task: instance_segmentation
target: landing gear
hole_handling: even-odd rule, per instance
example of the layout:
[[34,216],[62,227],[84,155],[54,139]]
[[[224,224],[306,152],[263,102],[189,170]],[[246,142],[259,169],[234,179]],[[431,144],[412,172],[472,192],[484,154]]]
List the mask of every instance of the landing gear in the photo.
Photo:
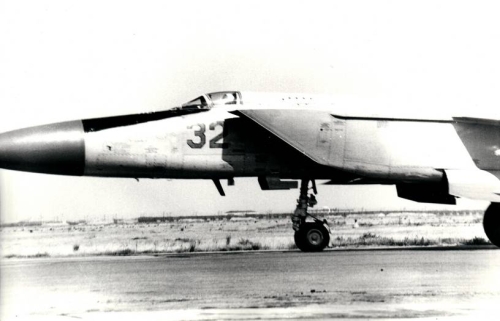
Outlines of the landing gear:
[[500,247],[500,203],[492,203],[487,209],[484,215],[483,222],[483,226],[485,233],[492,244],[497,245],[495,246]]
[[[326,220],[322,221],[319,220],[307,212],[308,207],[312,207],[318,203],[314,195],[317,194],[315,183],[316,182],[312,181],[312,188],[314,193],[308,196],[309,188],[309,179],[304,179],[301,181],[300,194],[295,211],[292,217],[293,227],[295,231],[294,239],[297,247],[301,250],[307,252],[317,252],[321,251],[328,246],[330,239],[329,232],[325,225],[328,226]],[[315,222],[306,222],[307,217],[313,218]]]

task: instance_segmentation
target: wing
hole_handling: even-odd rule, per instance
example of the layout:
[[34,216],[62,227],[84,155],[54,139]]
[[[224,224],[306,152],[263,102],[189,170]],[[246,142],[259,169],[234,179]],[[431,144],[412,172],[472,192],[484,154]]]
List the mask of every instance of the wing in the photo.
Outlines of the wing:
[[[317,163],[343,170],[355,172],[373,178],[400,179],[412,180],[421,177],[425,179],[437,175],[436,170],[443,169],[475,169],[475,165],[453,127],[453,121],[441,120],[416,120],[406,119],[343,117],[336,116],[327,111],[316,110],[252,109],[236,111],[240,116],[250,119]],[[443,176],[441,171],[438,176]]]
[[[463,130],[460,137],[457,133],[456,120],[448,119],[414,119],[337,116],[326,110],[288,109],[244,109],[234,113],[253,121],[318,164],[353,173],[365,178],[365,180],[397,182],[441,181],[448,178],[449,195],[500,202],[500,181],[495,175],[478,168],[461,138],[465,135]],[[487,163],[490,168],[492,163],[498,165],[498,157],[494,158],[490,156]]]

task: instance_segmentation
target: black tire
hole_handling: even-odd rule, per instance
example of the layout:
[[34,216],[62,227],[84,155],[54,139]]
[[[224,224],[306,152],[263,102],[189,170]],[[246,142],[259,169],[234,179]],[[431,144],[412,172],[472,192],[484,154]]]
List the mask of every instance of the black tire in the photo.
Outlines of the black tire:
[[491,203],[491,204],[486,211],[484,215],[483,222],[483,226],[485,233],[492,244],[500,248],[500,203]]
[[298,231],[295,231],[294,238],[295,244],[300,250],[305,252],[307,249],[305,245],[303,233],[303,229],[299,229]]
[[320,223],[307,222],[301,225],[299,231],[296,231],[294,237],[296,246],[301,250],[305,252],[317,252],[321,251],[326,247],[327,247],[330,241],[330,237],[328,232],[324,225]]

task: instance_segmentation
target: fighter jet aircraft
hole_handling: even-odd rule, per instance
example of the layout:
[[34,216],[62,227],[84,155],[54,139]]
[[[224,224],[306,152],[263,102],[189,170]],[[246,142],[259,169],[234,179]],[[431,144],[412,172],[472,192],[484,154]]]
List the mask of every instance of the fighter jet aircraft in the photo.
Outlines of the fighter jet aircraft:
[[500,121],[490,119],[385,115],[381,114],[359,114],[347,101],[331,96],[292,94],[273,94],[226,91],[205,94],[178,107],[159,112],[72,121],[15,130],[0,135],[0,168],[49,174],[110,177],[190,179],[211,179],[220,193],[225,194],[220,180],[227,180],[233,186],[235,177],[256,177],[263,190],[290,189],[300,187],[300,194],[292,218],[296,246],[303,251],[322,251],[329,243],[330,238],[327,223],[308,214],[308,208],[316,204],[316,180],[327,180],[329,184],[394,184],[399,197],[419,202],[446,204],[455,204],[457,197],[485,200],[492,202],[485,213],[483,225],[486,234],[493,244],[500,246]]

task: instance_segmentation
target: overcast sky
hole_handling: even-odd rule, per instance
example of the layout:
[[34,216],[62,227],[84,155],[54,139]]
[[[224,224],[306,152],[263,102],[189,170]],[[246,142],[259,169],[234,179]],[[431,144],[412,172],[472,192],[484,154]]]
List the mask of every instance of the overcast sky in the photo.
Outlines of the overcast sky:
[[[17,1],[0,1],[0,132],[52,122],[166,109],[180,104],[206,91],[239,90],[343,94],[392,102],[401,109],[418,108],[423,113],[437,110],[456,115],[500,118],[500,7],[495,2],[425,1],[404,2],[400,1],[176,1]],[[221,198],[211,182],[182,181],[60,177],[0,170],[0,214],[2,221],[58,218],[63,219],[126,217],[163,213],[215,213],[238,209],[282,211],[293,209],[298,190],[287,192],[260,192],[256,179],[236,179],[236,186],[226,188],[227,197]],[[320,186],[319,206],[376,208],[385,207],[411,207],[413,203],[396,199],[392,188],[340,187]],[[464,202],[468,206],[481,206],[485,203]]]

